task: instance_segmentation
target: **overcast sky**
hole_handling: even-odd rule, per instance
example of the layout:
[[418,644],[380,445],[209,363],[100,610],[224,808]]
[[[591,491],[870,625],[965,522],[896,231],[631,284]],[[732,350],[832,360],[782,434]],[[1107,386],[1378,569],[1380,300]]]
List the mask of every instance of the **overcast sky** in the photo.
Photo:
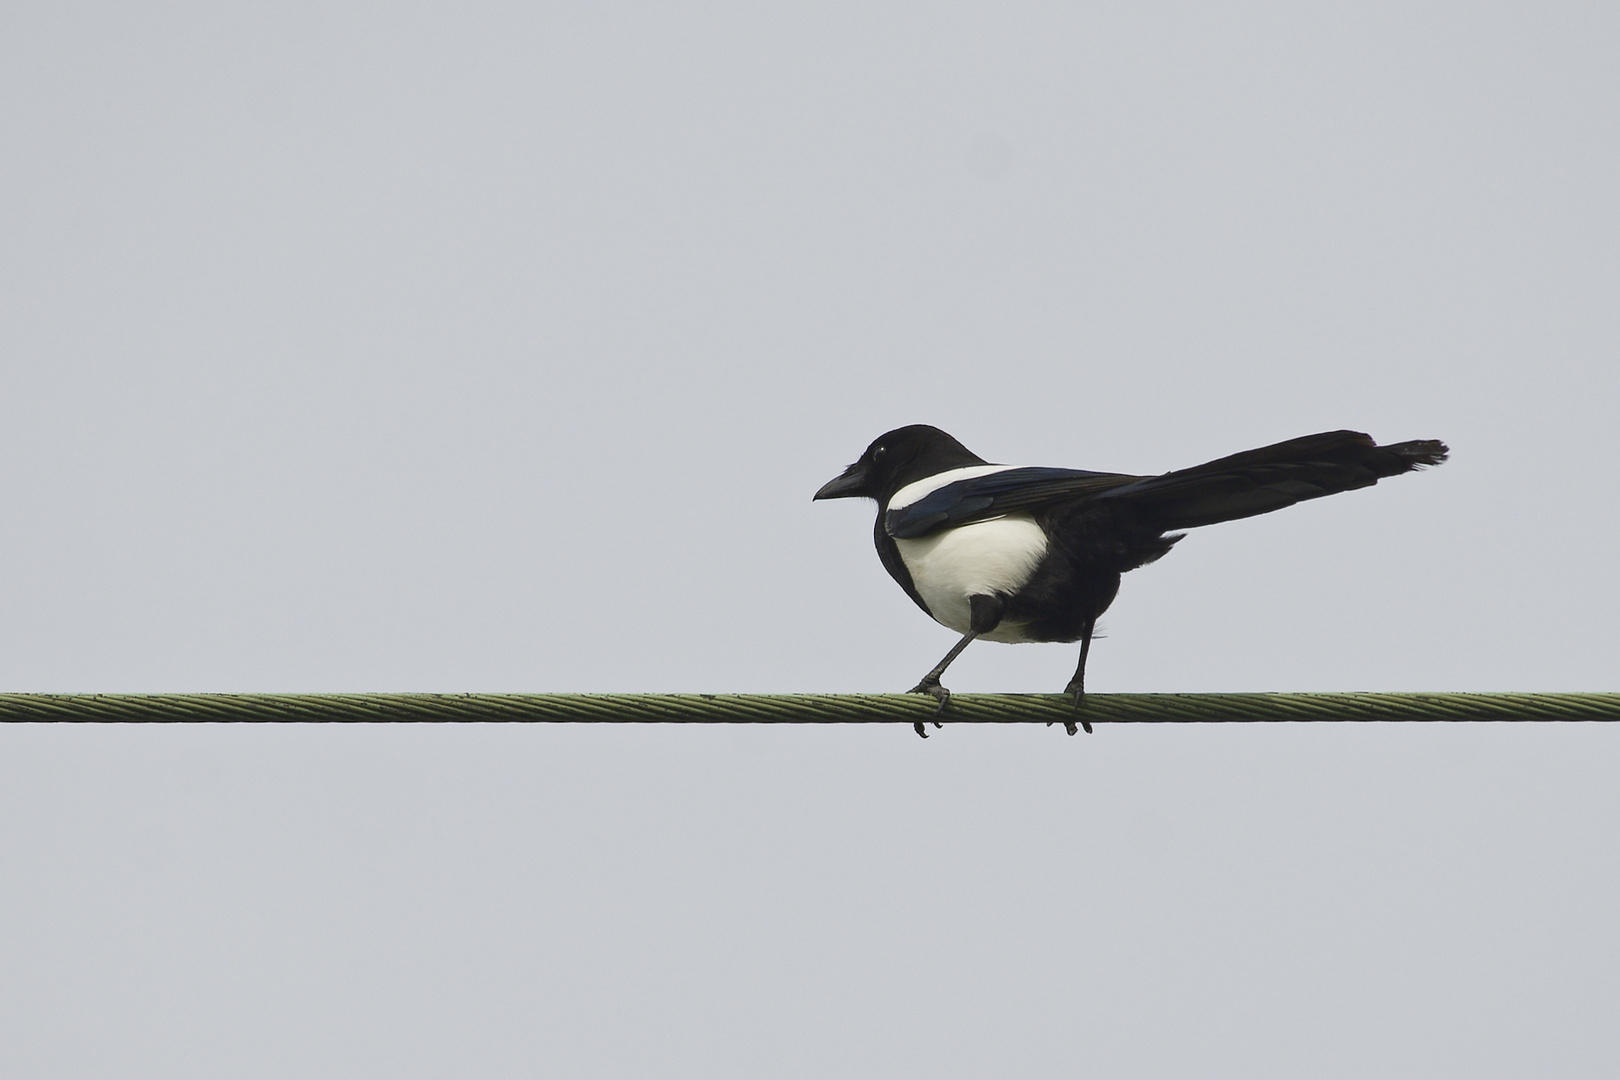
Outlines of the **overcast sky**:
[[[809,498],[884,429],[928,421],[992,461],[1153,473],[1323,429],[1450,443],[1445,467],[1188,537],[1166,560],[1128,576],[1087,668],[1092,691],[1617,690],[1620,387],[1620,8],[1596,3],[892,4],[99,4],[13,3],[0,18],[0,500],[0,691],[885,691],[909,688],[953,642],[886,577],[871,547],[870,505]],[[1620,732],[1607,727],[1317,727],[945,729],[924,744],[906,728],[48,728],[0,730],[0,1072],[29,1077],[711,1077],[1612,1077],[1620,1057],[1620,858],[1615,839]],[[1059,691],[1074,668],[1073,646],[973,646],[945,680],[956,691]]]

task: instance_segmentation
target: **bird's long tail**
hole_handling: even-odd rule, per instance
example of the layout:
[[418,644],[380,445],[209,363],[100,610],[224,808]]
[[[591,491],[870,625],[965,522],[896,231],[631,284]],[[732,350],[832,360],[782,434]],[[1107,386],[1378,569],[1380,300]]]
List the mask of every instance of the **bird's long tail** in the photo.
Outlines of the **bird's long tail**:
[[1338,431],[1302,437],[1142,480],[1107,492],[1102,499],[1120,499],[1164,530],[1186,529],[1270,512],[1303,501],[1372,485],[1380,479],[1445,462],[1449,448],[1438,440],[1417,440],[1379,447],[1369,435],[1350,431]]

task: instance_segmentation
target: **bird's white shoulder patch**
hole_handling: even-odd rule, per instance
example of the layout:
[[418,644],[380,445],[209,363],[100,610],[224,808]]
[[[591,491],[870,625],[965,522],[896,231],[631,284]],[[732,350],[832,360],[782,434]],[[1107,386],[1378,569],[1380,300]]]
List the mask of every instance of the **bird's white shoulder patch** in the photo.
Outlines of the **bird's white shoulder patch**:
[[939,473],[914,482],[900,489],[888,502],[888,510],[899,510],[911,505],[931,493],[947,485],[958,481],[980,477],[1011,470],[1020,467],[1009,465],[980,465],[960,468]]

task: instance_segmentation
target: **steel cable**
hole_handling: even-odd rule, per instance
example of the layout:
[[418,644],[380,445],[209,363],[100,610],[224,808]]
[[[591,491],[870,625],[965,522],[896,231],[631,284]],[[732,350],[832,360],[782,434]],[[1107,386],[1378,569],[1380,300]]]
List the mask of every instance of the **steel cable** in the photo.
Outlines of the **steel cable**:
[[[912,723],[934,719],[933,700],[907,694],[385,694],[0,694],[0,723],[769,723]],[[1262,693],[1254,694],[1089,694],[1080,708],[1060,694],[956,694],[940,719],[948,723],[1060,723],[1085,719],[1092,723],[1620,721],[1620,693]]]

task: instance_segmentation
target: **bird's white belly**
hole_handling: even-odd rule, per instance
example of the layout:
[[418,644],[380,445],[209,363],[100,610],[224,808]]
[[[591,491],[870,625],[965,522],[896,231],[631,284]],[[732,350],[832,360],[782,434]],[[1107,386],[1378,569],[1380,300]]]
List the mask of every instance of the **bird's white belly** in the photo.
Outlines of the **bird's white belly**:
[[[938,623],[965,634],[970,626],[970,597],[977,594],[1013,594],[1028,581],[1047,552],[1046,534],[1031,517],[1016,515],[951,528],[920,539],[896,539],[896,544],[917,591]],[[1021,625],[1005,621],[993,631],[982,636],[986,640],[1008,642],[1024,641]]]

